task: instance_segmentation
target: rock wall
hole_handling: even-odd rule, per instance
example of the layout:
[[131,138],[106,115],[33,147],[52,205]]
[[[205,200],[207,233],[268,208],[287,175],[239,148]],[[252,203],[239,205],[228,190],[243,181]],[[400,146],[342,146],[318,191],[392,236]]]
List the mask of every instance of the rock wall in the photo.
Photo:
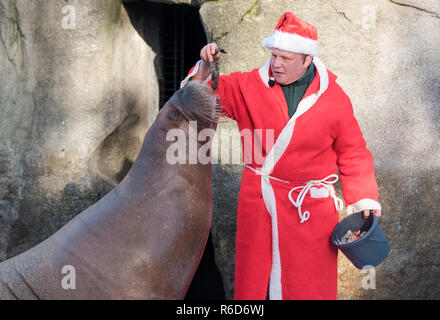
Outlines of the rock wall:
[[45,239],[78,213],[95,202],[120,181],[135,158],[147,129],[156,116],[158,108],[158,86],[155,78],[154,43],[146,43],[133,27],[120,1],[52,1],[0,0],[0,135],[0,259],[11,257]]
[[[262,65],[269,54],[261,45],[262,40],[270,34],[282,13],[290,10],[319,28],[319,56],[326,66],[338,76],[338,82],[351,98],[354,109],[368,146],[374,156],[383,214],[379,224],[390,240],[392,249],[386,262],[369,272],[358,270],[340,253],[338,299],[440,299],[440,257],[438,253],[440,238],[436,235],[440,227],[439,216],[440,144],[440,54],[440,5],[438,1],[398,0],[353,1],[349,0],[313,1],[262,0],[232,1],[204,1],[200,10],[208,35],[229,53],[222,59],[222,72],[226,74],[236,70],[247,71]],[[234,244],[236,203],[242,166],[224,163],[215,167],[214,192],[214,239],[217,249],[217,260],[224,276],[227,294],[230,299],[233,294]],[[223,120],[219,129],[236,128],[235,122]]]

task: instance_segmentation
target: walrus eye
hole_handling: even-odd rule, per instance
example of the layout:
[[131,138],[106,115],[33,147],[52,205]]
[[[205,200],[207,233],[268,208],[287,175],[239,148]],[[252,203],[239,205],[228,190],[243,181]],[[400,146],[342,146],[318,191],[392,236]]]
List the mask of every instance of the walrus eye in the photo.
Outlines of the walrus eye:
[[182,121],[183,119],[183,117],[180,111],[179,111],[175,108],[173,106],[168,114],[168,116],[171,120],[176,121]]

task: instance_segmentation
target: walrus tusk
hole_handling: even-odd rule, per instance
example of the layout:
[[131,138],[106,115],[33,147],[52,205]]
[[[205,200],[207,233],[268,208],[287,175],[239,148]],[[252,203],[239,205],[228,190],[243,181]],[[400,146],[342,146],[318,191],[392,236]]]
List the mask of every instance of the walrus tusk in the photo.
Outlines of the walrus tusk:
[[62,228],[46,240],[21,254],[0,264],[0,299],[183,299],[202,255],[208,237],[212,217],[211,164],[168,164],[165,154],[171,143],[165,139],[168,130],[178,128],[188,133],[188,121],[183,117],[178,117],[176,112],[184,112],[186,116],[195,121],[202,130],[205,126],[216,127],[218,116],[216,100],[207,87],[200,84],[191,83],[178,91],[165,105],[146,135],[140,152],[130,171],[119,185],[99,201],[78,215]]

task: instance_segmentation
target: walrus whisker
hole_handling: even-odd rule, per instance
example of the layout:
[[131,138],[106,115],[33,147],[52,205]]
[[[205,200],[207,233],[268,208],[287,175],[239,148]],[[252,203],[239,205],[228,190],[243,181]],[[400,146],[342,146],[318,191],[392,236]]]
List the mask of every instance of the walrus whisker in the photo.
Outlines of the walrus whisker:
[[217,97],[212,93],[207,85],[200,82],[195,81],[189,83],[189,84],[175,93],[169,100],[169,104],[177,110],[187,122],[194,121],[198,122],[203,129],[203,127],[210,128],[215,127],[220,115],[220,106]]
[[21,300],[15,293],[10,286],[1,279],[0,278],[0,282],[7,288],[9,293],[17,300]]
[[184,119],[189,122],[194,120],[196,119],[191,118],[191,116],[186,113],[180,106],[176,105],[174,106],[172,106],[181,113]]
[[213,124],[217,124],[220,114],[216,97],[210,92],[209,87],[202,83],[193,81],[188,84],[184,89],[185,91],[190,97],[189,101],[182,96],[182,106],[184,111],[188,110],[188,112],[195,121],[200,121],[202,125],[209,127]]
[[69,254],[76,260],[77,260],[82,267],[91,275],[100,280],[108,286],[106,287],[111,287],[116,288],[121,287],[115,283],[110,277],[105,275],[104,273],[99,271],[98,269],[94,268],[84,259],[79,255],[77,254],[72,250],[71,250],[67,247],[63,247],[63,250]]
[[27,281],[26,279],[19,271],[15,270],[15,271],[19,276],[28,289],[29,289],[33,296],[37,298],[37,300],[41,300],[41,298],[39,296],[32,287]]

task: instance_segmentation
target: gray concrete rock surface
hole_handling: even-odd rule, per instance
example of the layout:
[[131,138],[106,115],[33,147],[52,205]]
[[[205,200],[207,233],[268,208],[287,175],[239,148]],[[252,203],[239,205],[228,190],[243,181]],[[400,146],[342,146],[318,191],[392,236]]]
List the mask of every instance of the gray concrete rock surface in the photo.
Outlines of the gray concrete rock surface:
[[154,51],[138,34],[132,25],[120,1],[40,1],[0,0],[0,137],[0,206],[1,218],[0,256],[3,260],[20,252],[48,237],[74,216],[95,202],[120,181],[139,150],[145,133],[157,114],[158,106],[158,85],[155,78]]

